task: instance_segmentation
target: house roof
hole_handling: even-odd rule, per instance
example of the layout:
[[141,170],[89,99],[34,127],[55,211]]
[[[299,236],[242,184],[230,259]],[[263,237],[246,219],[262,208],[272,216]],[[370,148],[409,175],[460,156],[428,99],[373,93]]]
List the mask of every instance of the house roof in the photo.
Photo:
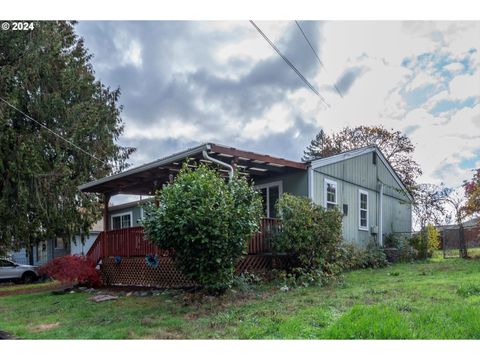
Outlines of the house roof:
[[[189,159],[189,167],[194,167],[197,162],[212,163],[203,157],[203,151],[207,152],[209,156],[223,162],[235,163],[240,173],[255,178],[261,178],[277,174],[282,174],[306,170],[307,164],[268,155],[251,152],[213,143],[205,143],[198,146],[185,150],[137,167],[97,180],[79,186],[80,191],[102,193],[111,195],[122,194],[150,195],[163,184],[169,181],[170,176],[175,174],[181,169],[181,163]],[[218,170],[225,176],[228,176],[228,170],[222,168]]]
[[389,172],[393,177],[400,187],[405,193],[410,200],[413,201],[413,198],[409,191],[404,184],[394,169],[378,147],[375,145],[368,146],[343,152],[335,155],[310,161],[312,168],[317,168],[336,163],[367,154],[375,152],[380,160],[383,162]]

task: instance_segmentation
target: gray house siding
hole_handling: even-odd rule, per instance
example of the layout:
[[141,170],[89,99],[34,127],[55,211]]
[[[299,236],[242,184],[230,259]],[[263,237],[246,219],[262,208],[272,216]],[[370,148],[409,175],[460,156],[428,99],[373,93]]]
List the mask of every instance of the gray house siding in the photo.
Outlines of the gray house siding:
[[[383,236],[395,232],[411,232],[411,205],[407,195],[400,190],[400,186],[387,168],[380,159],[376,157],[376,164],[374,163],[373,152],[328,165],[322,166],[313,170],[313,200],[318,204],[325,206],[325,178],[337,182],[337,206],[342,212],[345,204],[348,208],[342,224],[342,232],[345,240],[364,246],[369,240],[376,239],[376,235],[372,233],[372,227],[379,227],[379,213],[380,194],[379,181],[384,184],[383,191]],[[360,207],[359,189],[368,193],[368,230],[361,230],[359,225],[360,219]]]
[[298,196],[308,196],[308,175],[306,171],[296,173],[276,176],[275,176],[260,180],[255,181],[255,186],[263,185],[269,183],[273,182],[282,181],[283,193],[289,193]]
[[142,217],[142,209],[140,205],[132,205],[132,206],[120,209],[109,211],[109,221],[110,231],[112,228],[113,224],[112,217],[117,216],[121,214],[131,214],[132,221],[131,222],[131,227],[139,226],[141,225],[140,221]]
[[[64,242],[63,248],[55,248],[55,241],[51,239],[47,239],[39,242],[32,250],[32,265],[42,265],[51,260],[57,257],[61,257],[70,253],[69,243]],[[22,264],[30,264],[30,259],[27,252],[25,248],[23,248],[18,251],[9,253],[9,256],[13,261]]]

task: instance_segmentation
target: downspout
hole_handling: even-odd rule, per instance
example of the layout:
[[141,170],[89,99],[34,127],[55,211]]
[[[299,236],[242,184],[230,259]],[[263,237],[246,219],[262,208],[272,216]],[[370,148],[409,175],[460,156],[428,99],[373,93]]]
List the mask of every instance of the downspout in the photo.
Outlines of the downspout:
[[204,159],[209,160],[228,169],[229,174],[229,178],[230,180],[232,179],[234,174],[234,170],[232,166],[231,165],[214,158],[209,156],[206,150],[203,150],[202,154],[203,154]]
[[382,182],[380,182],[380,193],[379,216],[379,223],[378,227],[379,235],[379,245],[382,246],[383,246],[383,186],[384,186]]

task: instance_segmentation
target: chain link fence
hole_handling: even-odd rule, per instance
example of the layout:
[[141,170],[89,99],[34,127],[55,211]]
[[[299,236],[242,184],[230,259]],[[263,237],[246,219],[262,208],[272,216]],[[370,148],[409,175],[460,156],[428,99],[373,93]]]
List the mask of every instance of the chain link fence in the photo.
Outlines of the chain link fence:
[[440,231],[441,247],[444,258],[461,257],[462,251],[462,234],[464,240],[466,255],[469,257],[480,257],[480,225],[474,225],[472,226],[466,226],[462,228],[456,227],[451,227],[445,228]]

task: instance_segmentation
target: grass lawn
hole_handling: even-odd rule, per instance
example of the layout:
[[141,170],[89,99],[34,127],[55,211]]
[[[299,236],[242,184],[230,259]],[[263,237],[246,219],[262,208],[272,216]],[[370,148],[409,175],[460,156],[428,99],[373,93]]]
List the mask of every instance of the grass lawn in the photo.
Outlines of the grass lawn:
[[53,295],[49,292],[26,295],[0,296],[0,329],[22,338],[60,339],[149,338],[160,338],[295,339],[480,339],[480,260],[434,259],[427,263],[399,264],[384,269],[355,271],[345,274],[344,282],[321,288],[300,288],[284,292],[278,290],[279,286],[267,285],[254,287],[242,292],[230,293],[219,299],[207,298],[200,302],[185,302],[184,295],[178,292],[166,292],[158,296],[144,297],[120,297],[118,301],[95,303],[88,300],[89,293]]

